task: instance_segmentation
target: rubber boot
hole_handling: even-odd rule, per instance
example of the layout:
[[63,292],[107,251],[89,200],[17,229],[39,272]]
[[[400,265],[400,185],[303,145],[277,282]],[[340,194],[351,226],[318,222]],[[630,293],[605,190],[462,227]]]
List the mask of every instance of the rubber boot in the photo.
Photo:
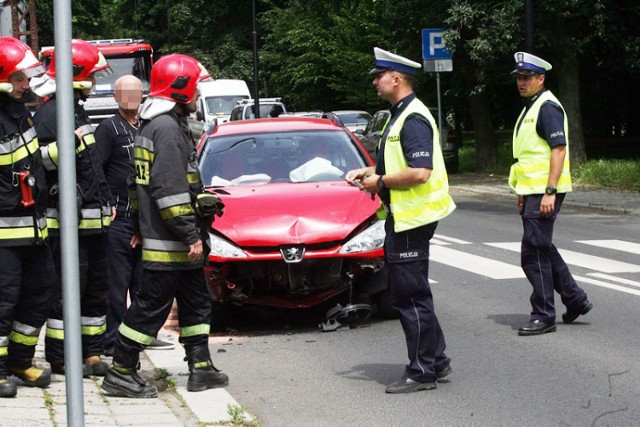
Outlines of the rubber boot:
[[100,376],[104,377],[108,371],[109,367],[106,363],[102,361],[98,355],[94,355],[84,359],[84,364],[83,368],[88,372],[88,375]]
[[153,398],[157,397],[157,387],[147,383],[143,378],[138,375],[137,371],[139,367],[139,353],[124,353],[116,346],[112,365],[107,371],[101,387],[108,395],[120,397],[133,398]]
[[[54,363],[52,364],[51,365],[51,371],[56,374],[61,375],[66,375],[65,363]],[[91,374],[91,373],[88,367],[85,362],[85,364],[83,364],[83,378],[89,378]],[[98,374],[93,374],[96,375]]]
[[229,383],[229,377],[214,367],[211,361],[208,347],[205,345],[191,348],[187,347],[187,355],[186,359],[188,362],[190,374],[188,378],[187,386],[187,390],[191,392],[203,391],[207,389],[226,387]]
[[0,378],[0,398],[15,397],[17,394],[17,388],[16,384],[6,378]]
[[42,369],[35,367],[33,365],[25,369],[20,369],[8,367],[11,373],[22,381],[22,385],[29,387],[37,387],[44,388],[49,386],[51,382],[51,371],[48,369]]

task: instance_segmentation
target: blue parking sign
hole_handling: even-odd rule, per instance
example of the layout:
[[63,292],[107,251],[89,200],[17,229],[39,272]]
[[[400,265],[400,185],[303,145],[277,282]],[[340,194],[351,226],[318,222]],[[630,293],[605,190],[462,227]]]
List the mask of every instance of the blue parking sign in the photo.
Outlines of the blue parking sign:
[[422,29],[422,43],[423,59],[452,59],[452,52],[445,48],[443,37],[444,29],[431,28],[431,29]]

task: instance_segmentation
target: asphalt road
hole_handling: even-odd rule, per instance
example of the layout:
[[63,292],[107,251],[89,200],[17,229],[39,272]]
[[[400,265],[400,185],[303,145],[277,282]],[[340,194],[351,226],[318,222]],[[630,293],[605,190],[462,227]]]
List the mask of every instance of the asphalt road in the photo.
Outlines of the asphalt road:
[[528,321],[530,286],[519,268],[520,221],[511,203],[457,197],[458,211],[440,223],[432,246],[431,275],[437,313],[447,340],[447,353],[452,359],[453,372],[448,383],[440,384],[437,390],[401,395],[384,394],[384,386],[400,377],[407,359],[403,335],[398,320],[372,320],[354,329],[321,333],[317,328],[320,312],[272,316],[273,312],[247,310],[233,319],[236,330],[212,341],[213,362],[230,375],[229,393],[265,426],[571,426],[640,425],[640,333],[640,221],[637,217],[593,214],[585,211],[565,209],[558,219],[554,241],[571,261],[570,268],[594,305],[592,312],[570,325],[561,324],[560,314],[565,310],[557,296],[558,332],[534,337],[518,337],[517,329]]

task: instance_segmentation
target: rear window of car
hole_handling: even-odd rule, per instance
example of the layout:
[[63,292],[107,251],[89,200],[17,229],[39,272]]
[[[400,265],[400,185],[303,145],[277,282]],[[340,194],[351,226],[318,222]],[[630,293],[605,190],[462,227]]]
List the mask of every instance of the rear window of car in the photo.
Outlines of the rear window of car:
[[362,151],[344,130],[311,130],[309,131],[295,131],[273,132],[217,137],[213,135],[209,138],[200,154],[199,164],[201,176],[204,184],[210,186],[251,185],[279,182],[310,182],[343,180],[347,170],[368,166]]

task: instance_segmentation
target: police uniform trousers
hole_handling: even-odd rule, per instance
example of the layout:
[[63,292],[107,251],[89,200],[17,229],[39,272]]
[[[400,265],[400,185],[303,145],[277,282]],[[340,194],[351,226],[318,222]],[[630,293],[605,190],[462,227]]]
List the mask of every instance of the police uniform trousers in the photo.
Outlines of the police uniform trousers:
[[130,242],[133,235],[133,227],[131,218],[117,215],[115,220],[110,223],[108,234],[109,282],[108,304],[107,313],[107,331],[104,337],[104,346],[107,351],[111,351],[114,344],[117,330],[124,317],[127,307],[127,293],[133,299],[141,286],[142,278],[142,245],[140,244],[135,248],[131,247]]
[[[106,233],[100,232],[95,234],[85,235],[80,235],[78,240],[79,260],[80,307],[81,319],[82,347],[83,358],[99,355],[103,353],[103,340],[106,329],[106,318],[108,287],[108,266]],[[50,237],[55,264],[58,271],[58,279],[55,298],[47,322],[47,333],[45,339],[45,359],[52,364],[64,364],[64,335],[61,266],[62,253],[60,245],[61,241],[58,236]]]
[[450,361],[444,353],[446,345],[444,335],[434,310],[433,296],[428,280],[429,242],[433,235],[437,226],[437,222],[399,233],[395,233],[393,217],[389,215],[385,224],[386,235],[385,240],[385,264],[388,271],[388,285],[392,307],[397,309],[406,340],[409,362],[405,369],[405,376],[419,382],[435,382],[436,373],[446,368]]
[[533,288],[530,300],[532,307],[531,320],[539,320],[549,324],[554,324],[556,317],[554,298],[554,290],[560,294],[563,304],[568,308],[576,308],[583,307],[586,303],[588,295],[577,285],[566,264],[552,241],[554,224],[566,194],[557,194],[554,213],[548,217],[541,217],[540,212],[540,205],[543,195],[524,196],[521,214],[523,225],[523,234],[521,248],[521,266]]
[[[181,334],[179,341],[184,344],[188,356],[191,349],[199,347],[206,348],[206,360],[208,360],[208,343],[211,312],[211,298],[207,290],[207,285],[203,268],[167,271],[144,269],[141,289],[133,300],[125,315],[123,323],[120,327],[133,331],[133,336],[141,334],[148,337],[155,337],[165,322],[171,310],[174,298],[177,302],[178,316]],[[136,355],[146,347],[142,340],[138,341],[123,335],[120,328],[116,335],[116,342],[114,354],[114,363],[123,353]],[[206,330],[202,329],[202,325],[206,325]]]
[[2,269],[0,276],[0,378],[6,378],[7,372],[7,366],[18,369],[25,369],[31,367],[40,331],[45,322],[51,303],[55,288],[55,269],[50,249],[47,244],[24,246],[0,247],[0,265]]

